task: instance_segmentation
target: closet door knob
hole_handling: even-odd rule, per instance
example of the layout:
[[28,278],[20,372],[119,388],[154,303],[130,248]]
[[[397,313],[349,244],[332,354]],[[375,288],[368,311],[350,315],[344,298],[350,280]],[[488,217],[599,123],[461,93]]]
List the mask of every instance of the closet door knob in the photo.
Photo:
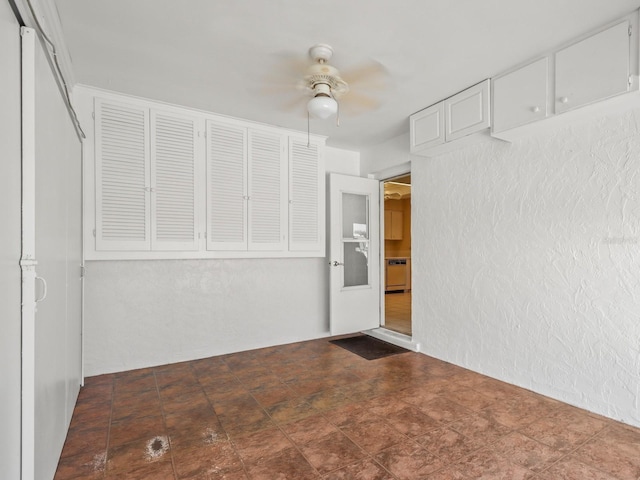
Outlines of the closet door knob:
[[564,104],[567,104],[569,101],[568,97],[565,96],[560,98],[560,102]]
[[540,107],[536,106],[533,106],[535,107],[531,107],[533,108],[531,109],[533,113],[539,113],[540,111]]

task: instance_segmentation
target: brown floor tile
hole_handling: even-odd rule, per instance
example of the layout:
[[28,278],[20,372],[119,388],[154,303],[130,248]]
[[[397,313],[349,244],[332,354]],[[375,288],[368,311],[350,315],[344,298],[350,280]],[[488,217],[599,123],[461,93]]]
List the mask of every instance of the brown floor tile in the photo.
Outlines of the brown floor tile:
[[345,426],[340,430],[344,433],[357,445],[368,453],[374,454],[393,445],[406,441],[407,437],[399,432],[394,428],[383,420],[378,418],[368,420]]
[[257,480],[291,479],[422,480],[520,479],[553,480],[638,480],[640,476],[640,429],[630,427],[421,354],[410,352],[369,362],[322,339],[187,362],[89,378],[81,390],[54,480],[88,479]]
[[334,432],[338,431],[337,427],[330,423],[325,417],[320,414],[316,414],[301,420],[282,425],[281,428],[296,445],[303,445]]
[[91,480],[104,478],[104,474],[106,467],[106,461],[107,451],[105,447],[103,450],[99,452],[88,450],[79,453],[73,456],[65,456],[60,459],[54,479],[55,480],[67,480],[84,479]]
[[445,466],[444,461],[427,451],[415,442],[407,441],[382,451],[374,456],[375,460],[394,475],[400,480],[421,479]]
[[488,449],[484,449],[475,452],[459,461],[454,467],[464,474],[467,478],[474,479],[501,480],[526,480],[533,479],[535,474],[529,470],[521,466],[512,463]]
[[294,399],[298,396],[294,391],[284,384],[278,386],[252,391],[251,394],[259,404],[265,407],[269,407],[279,403]]
[[315,480],[320,478],[319,474],[314,469],[297,450],[293,448],[289,448],[273,456],[267,458],[257,463],[248,464],[246,468],[252,480],[286,480],[290,479],[301,480]]
[[108,451],[106,469],[106,478],[144,479],[149,478],[170,478],[173,474],[168,436],[158,436],[134,441],[128,444],[115,446]]
[[418,408],[430,417],[442,423],[446,424],[467,416],[473,413],[472,411],[448,399],[442,397],[438,397],[428,402],[421,404]]
[[300,449],[311,465],[321,473],[325,474],[338,469],[349,465],[364,457],[365,453],[348,438],[340,432],[333,432],[329,434],[312,441],[300,447]]
[[285,401],[285,402],[268,407],[265,410],[272,419],[274,421],[279,424],[283,424],[302,419],[317,413],[317,412],[311,405],[300,398]]
[[496,442],[500,438],[510,433],[511,429],[497,422],[492,418],[481,413],[469,416],[449,424],[449,428],[467,437],[473,441],[482,442],[486,445]]
[[543,470],[560,459],[564,454],[548,446],[531,439],[517,432],[512,433],[502,438],[490,447],[494,452],[506,458],[512,463],[514,463],[536,472]]
[[250,463],[255,463],[269,457],[280,453],[284,450],[293,447],[291,442],[279,428],[272,428],[253,433],[235,437],[232,442],[243,461]]
[[322,477],[325,480],[394,480],[394,477],[377,463],[372,460],[368,459],[334,471]]
[[425,414],[415,407],[408,405],[394,412],[389,412],[385,417],[387,422],[400,432],[410,437],[422,435],[439,427],[440,423],[436,420]]
[[440,458],[449,463],[452,463],[461,458],[468,455],[484,446],[484,442],[471,440],[463,435],[446,427],[442,427],[431,431],[424,435],[415,438],[416,441],[429,451],[435,454]]
[[617,480],[617,479],[595,468],[586,465],[571,457],[566,457],[539,475],[535,480]]
[[120,445],[126,444],[136,440],[147,439],[158,436],[162,436],[166,435],[163,418],[160,414],[147,417],[140,417],[116,421],[111,424],[109,436],[109,447],[111,448]]
[[640,429],[632,429],[617,425],[612,425],[607,428],[574,452],[573,456],[585,464],[595,467],[611,475],[624,479],[635,479],[640,478]]
[[216,478],[225,474],[240,471],[242,470],[242,462],[231,443],[226,440],[207,445],[202,445],[176,446],[173,451],[173,455],[176,472],[179,478]]

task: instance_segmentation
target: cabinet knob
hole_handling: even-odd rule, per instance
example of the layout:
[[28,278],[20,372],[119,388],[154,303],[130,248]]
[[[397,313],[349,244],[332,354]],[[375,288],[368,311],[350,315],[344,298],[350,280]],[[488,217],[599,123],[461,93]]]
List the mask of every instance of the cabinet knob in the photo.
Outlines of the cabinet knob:
[[569,101],[568,97],[564,96],[565,97],[560,97],[560,102],[564,104],[568,103]]
[[531,109],[533,113],[539,113],[540,111],[540,107],[536,106],[533,106],[535,107],[531,107],[533,108]]

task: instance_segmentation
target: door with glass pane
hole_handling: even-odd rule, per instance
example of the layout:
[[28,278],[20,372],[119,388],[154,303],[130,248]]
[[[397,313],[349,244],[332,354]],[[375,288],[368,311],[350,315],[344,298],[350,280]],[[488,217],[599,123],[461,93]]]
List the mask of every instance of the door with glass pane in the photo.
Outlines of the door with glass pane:
[[332,335],[346,334],[379,327],[380,323],[380,273],[379,194],[379,182],[372,179],[335,174],[331,174],[329,179],[330,191],[330,233],[329,258],[330,280],[330,329]]

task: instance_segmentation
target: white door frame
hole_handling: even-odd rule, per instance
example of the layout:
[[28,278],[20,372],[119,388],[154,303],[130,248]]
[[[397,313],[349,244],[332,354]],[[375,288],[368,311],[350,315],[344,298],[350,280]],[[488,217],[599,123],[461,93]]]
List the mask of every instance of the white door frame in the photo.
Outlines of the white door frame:
[[[393,178],[411,173],[411,162],[404,163],[369,175],[369,177],[380,181],[380,216],[379,220],[380,230],[379,232],[380,238],[380,298],[381,320],[385,311],[385,284],[384,279],[385,273],[384,256],[385,252],[384,245],[384,182]],[[380,323],[379,328],[367,331],[367,334],[390,343],[406,348],[413,351],[420,351],[420,344],[413,340],[414,333],[413,310],[412,313],[412,337],[387,329]]]

